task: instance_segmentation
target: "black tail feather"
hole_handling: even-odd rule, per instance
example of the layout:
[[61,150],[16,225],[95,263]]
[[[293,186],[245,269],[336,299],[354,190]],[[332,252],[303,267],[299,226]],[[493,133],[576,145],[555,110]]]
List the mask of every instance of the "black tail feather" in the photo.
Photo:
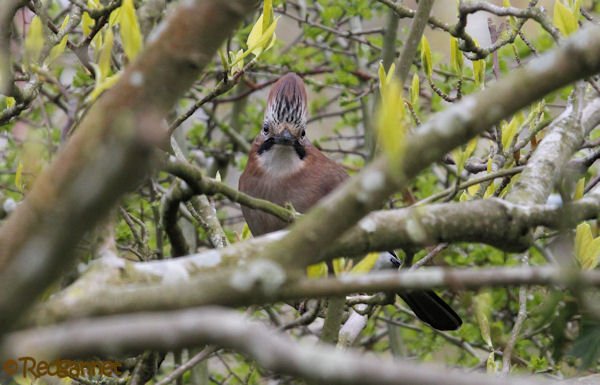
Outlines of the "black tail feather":
[[416,315],[420,319],[436,329],[441,330],[457,330],[462,324],[462,320],[450,306],[445,302],[432,290],[427,290],[423,291],[408,291],[397,294],[406,302]]

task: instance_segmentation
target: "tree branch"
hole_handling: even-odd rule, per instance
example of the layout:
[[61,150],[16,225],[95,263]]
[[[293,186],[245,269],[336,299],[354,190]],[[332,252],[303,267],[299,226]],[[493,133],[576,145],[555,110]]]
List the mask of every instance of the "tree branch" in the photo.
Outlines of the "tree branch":
[[386,384],[459,385],[528,385],[555,384],[555,382],[528,377],[501,378],[475,372],[463,373],[432,365],[398,360],[391,361],[347,351],[342,351],[321,345],[294,344],[290,339],[258,323],[249,321],[234,311],[215,308],[205,308],[200,310],[192,310],[169,313],[149,313],[137,315],[117,316],[91,321],[77,321],[35,330],[15,333],[8,336],[0,351],[6,357],[32,356],[43,357],[49,356],[62,357],[93,355],[114,355],[127,352],[140,352],[147,348],[165,350],[173,350],[195,344],[213,344],[238,351],[250,357],[266,369],[303,378],[309,382],[327,384],[362,384],[367,383]]
[[[286,232],[277,232],[217,250],[213,250],[176,259],[140,263],[126,262],[115,257],[95,264],[76,283],[37,307],[29,317],[30,323],[51,323],[65,318],[146,310],[169,309],[210,304],[244,305],[282,300],[286,289],[296,286],[297,273],[285,271],[273,262],[261,258]],[[563,208],[544,206],[517,206],[495,198],[483,201],[442,204],[416,208],[375,212],[326,250],[324,257],[364,255],[367,251],[430,245],[445,241],[493,241],[500,247],[522,250],[530,246],[527,235],[530,229],[542,225],[557,228],[563,227],[564,215]],[[600,188],[568,206],[577,221],[596,217],[600,211]],[[316,293],[304,288],[289,295],[295,298],[304,298]],[[450,280],[445,283],[463,282]],[[306,282],[317,284],[313,279]]]
[[238,0],[225,3],[213,0],[183,2],[173,13],[136,61],[125,70],[118,83],[93,105],[68,143],[47,170],[39,176],[24,202],[21,203],[0,229],[0,278],[5,288],[0,295],[0,330],[5,333],[43,290],[56,279],[73,260],[75,247],[86,231],[91,229],[125,192],[132,190],[147,174],[153,164],[153,146],[166,140],[166,132],[161,132],[160,124],[175,102],[194,81],[222,42],[254,4],[252,0]]

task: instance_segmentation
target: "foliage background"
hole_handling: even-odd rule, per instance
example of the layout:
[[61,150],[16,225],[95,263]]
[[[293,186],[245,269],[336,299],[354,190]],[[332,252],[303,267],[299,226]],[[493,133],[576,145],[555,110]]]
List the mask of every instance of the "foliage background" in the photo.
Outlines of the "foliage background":
[[[314,144],[355,174],[377,153],[375,125],[380,84],[379,65],[386,67],[397,60],[410,26],[410,18],[397,18],[385,1],[285,0],[273,2],[277,24],[275,44],[258,55],[250,54],[240,63],[232,64],[238,50],[248,50],[247,38],[259,14],[249,14],[169,115],[167,124],[184,158],[202,170],[205,175],[235,187],[246,162],[249,142],[260,130],[268,87],[282,74],[291,71],[301,74],[309,89],[310,113],[308,132]],[[0,100],[0,219],[8,217],[66,141],[99,95],[112,86],[127,64],[135,59],[160,22],[178,3],[164,0],[48,1],[32,0],[17,10],[10,24],[8,63],[1,68],[4,94]],[[440,291],[466,322],[457,332],[439,332],[418,321],[398,298],[393,305],[378,304],[377,296],[369,297],[375,305],[368,306],[368,322],[353,346],[357,350],[492,372],[508,370],[501,360],[508,353],[512,372],[541,373],[557,379],[597,371],[599,324],[581,308],[577,293],[556,286],[530,288],[502,287],[470,291],[447,289]],[[480,90],[557,45],[555,39],[586,23],[598,24],[599,1],[563,2],[541,1],[535,5],[554,29],[556,37],[530,19],[514,41],[481,56],[474,71],[474,51],[452,47],[449,32],[427,27],[431,53],[421,49],[415,58],[405,90],[407,132],[419,131],[419,124],[466,96]],[[453,151],[421,173],[407,186],[390,198],[389,208],[401,208],[432,201],[461,202],[496,196],[504,199],[553,121],[570,103],[575,87],[571,85],[553,93],[479,136],[475,142]],[[99,228],[78,245],[78,264],[64,268],[60,282],[45,291],[45,299],[76,281],[85,267],[108,247],[130,261],[149,261],[177,256],[168,234],[172,223],[165,221],[165,208],[178,184],[176,176],[158,170],[122,200]],[[401,251],[405,258],[426,259],[430,265],[466,268],[498,266],[544,265],[558,243],[555,229],[537,229],[534,244],[526,253],[512,253],[480,243],[441,243],[427,248]],[[181,379],[182,383],[263,383],[292,381],[257,367],[252,360],[223,349]],[[585,164],[584,171],[548,199],[577,200],[597,184],[598,130],[590,132],[575,157]],[[467,32],[484,48],[516,32],[517,19],[480,13],[468,17]],[[216,247],[211,230],[191,207],[183,205],[175,219],[182,231],[189,252]],[[576,246],[569,244],[568,253],[557,258],[593,269],[599,260],[596,220],[577,228]],[[218,193],[203,204],[214,206],[228,243],[237,243],[249,237],[237,203]],[[303,319],[303,314],[288,304],[245,307],[245,314],[277,327]],[[296,338],[309,341],[318,339],[323,321],[318,317],[298,323],[287,332]],[[173,352],[151,378],[157,382],[192,354],[193,350]],[[438,1],[432,15],[453,26],[457,19],[457,5],[452,1]],[[491,173],[499,177],[465,187],[459,184]],[[528,1],[495,2],[527,10]],[[522,327],[515,328],[520,309],[527,309]],[[382,142],[397,140],[393,133],[380,133]],[[433,72],[428,77],[423,59],[431,61]],[[414,2],[404,2],[403,7],[416,9]],[[510,343],[513,330],[517,330],[517,339]],[[350,261],[339,269],[352,269]]]

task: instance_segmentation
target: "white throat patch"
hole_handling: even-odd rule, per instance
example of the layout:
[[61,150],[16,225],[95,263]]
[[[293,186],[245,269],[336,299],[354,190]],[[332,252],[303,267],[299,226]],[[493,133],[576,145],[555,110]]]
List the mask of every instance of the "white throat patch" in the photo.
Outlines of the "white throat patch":
[[279,177],[288,176],[300,170],[304,166],[304,162],[299,157],[295,150],[292,146],[282,145],[277,144],[257,157],[259,164],[266,173],[273,177]]

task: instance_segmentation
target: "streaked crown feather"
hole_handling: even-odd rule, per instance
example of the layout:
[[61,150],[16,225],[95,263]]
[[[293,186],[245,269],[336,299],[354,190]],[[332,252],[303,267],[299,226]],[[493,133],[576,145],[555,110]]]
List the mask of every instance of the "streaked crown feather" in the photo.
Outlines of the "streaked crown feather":
[[307,122],[307,96],[305,86],[303,81],[299,76],[291,72],[285,75],[278,80],[271,89],[267,101],[267,108],[265,112],[265,122],[281,123],[288,122],[300,127],[305,127]]

